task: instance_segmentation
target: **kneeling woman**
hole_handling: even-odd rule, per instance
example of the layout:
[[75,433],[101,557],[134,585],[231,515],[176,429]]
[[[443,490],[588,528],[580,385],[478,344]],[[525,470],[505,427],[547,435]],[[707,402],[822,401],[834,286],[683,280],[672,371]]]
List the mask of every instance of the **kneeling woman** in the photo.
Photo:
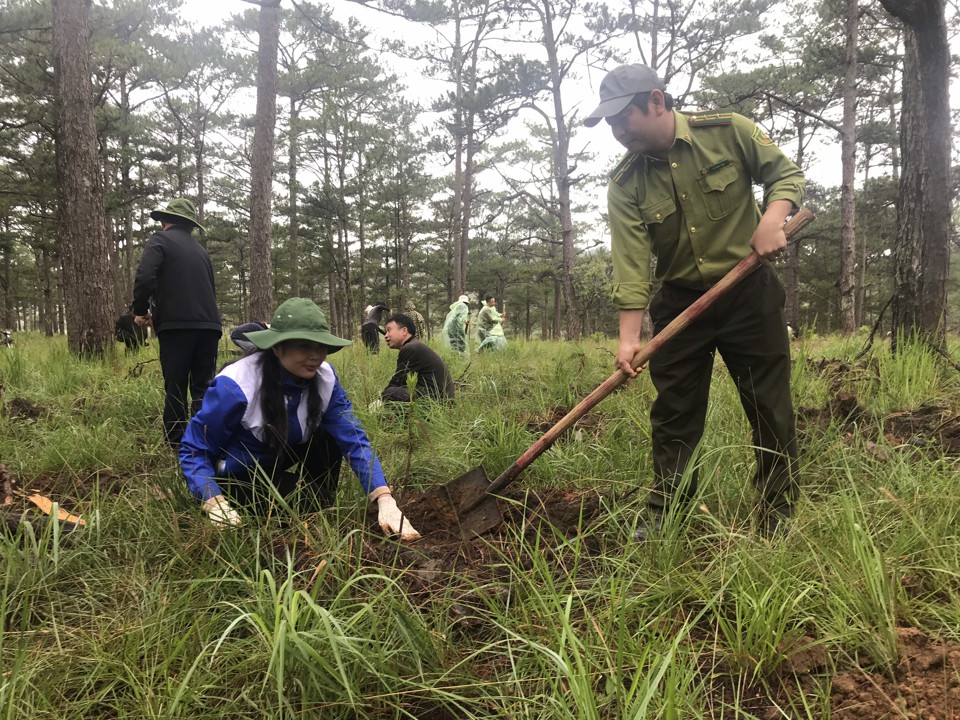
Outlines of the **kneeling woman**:
[[179,451],[180,463],[189,488],[213,523],[240,524],[240,517],[227,498],[240,505],[263,509],[274,493],[261,484],[268,477],[280,497],[288,497],[296,488],[301,510],[308,511],[328,506],[334,502],[342,458],[346,457],[371,501],[378,502],[379,523],[386,534],[410,541],[420,536],[403,515],[392,496],[380,464],[332,367],[325,361],[327,356],[352,342],[332,335],[323,312],[310,299],[290,298],[277,308],[269,328],[246,336],[259,350],[223,368],[206,392],[201,409],[189,423]]

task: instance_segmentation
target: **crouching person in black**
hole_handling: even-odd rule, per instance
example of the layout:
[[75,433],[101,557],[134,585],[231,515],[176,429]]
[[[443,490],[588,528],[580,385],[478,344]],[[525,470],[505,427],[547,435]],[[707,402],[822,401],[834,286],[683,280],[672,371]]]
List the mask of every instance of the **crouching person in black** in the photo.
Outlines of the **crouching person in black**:
[[388,346],[399,351],[396,372],[381,395],[384,401],[410,402],[411,398],[407,386],[407,377],[412,373],[418,374],[414,393],[416,398],[425,397],[437,399],[452,399],[454,395],[454,386],[448,369],[440,356],[416,337],[416,325],[412,318],[402,313],[389,317],[385,326],[385,338]]
[[125,343],[127,353],[136,351],[146,344],[147,329],[137,324],[134,319],[134,315],[131,304],[126,314],[120,316],[115,323],[115,340]]

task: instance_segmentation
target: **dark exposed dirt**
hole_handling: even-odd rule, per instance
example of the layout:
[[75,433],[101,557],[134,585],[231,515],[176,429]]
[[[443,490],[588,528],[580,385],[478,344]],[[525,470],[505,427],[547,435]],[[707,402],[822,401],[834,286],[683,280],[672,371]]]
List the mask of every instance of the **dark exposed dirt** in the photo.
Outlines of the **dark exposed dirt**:
[[7,417],[13,420],[24,421],[34,421],[42,417],[49,415],[49,409],[33,403],[21,397],[15,397],[5,403],[3,410]]
[[[810,367],[827,378],[831,388],[831,398],[825,407],[800,407],[797,411],[798,433],[802,443],[804,436],[820,431],[833,424],[848,432],[856,426],[865,427],[872,424],[882,426],[885,441],[892,447],[907,450],[921,450],[928,453],[960,457],[960,417],[943,406],[926,405],[912,411],[898,412],[882,417],[871,414],[861,405],[855,392],[849,389],[851,381],[876,376],[876,369],[871,365],[858,365],[836,360],[807,360]],[[871,446],[870,450],[881,460],[884,454],[882,450]]]
[[832,717],[838,720],[872,720],[876,718],[905,718],[923,720],[945,720],[960,718],[960,644],[938,641],[915,628],[901,628],[897,631],[900,647],[900,660],[892,678],[880,673],[857,670],[842,672],[833,678],[831,689],[831,703]]
[[[556,407],[526,419],[525,425],[530,432],[537,434],[544,434],[560,421],[570,410],[562,407]],[[588,432],[594,436],[598,435],[602,427],[603,414],[596,412],[588,412],[576,421],[571,429],[572,433],[577,431]]]

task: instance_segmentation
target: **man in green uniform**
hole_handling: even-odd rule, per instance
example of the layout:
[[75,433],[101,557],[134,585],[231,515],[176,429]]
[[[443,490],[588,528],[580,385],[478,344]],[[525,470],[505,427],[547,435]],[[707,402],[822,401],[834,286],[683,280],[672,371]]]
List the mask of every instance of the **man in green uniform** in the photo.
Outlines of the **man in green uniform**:
[[[731,112],[682,114],[674,110],[672,99],[654,70],[639,63],[617,67],[606,75],[600,86],[600,104],[584,123],[592,127],[604,119],[615,137],[628,151],[609,177],[608,206],[612,240],[614,299],[619,309],[620,342],[615,365],[635,377],[629,363],[642,346],[639,334],[647,306],[657,333],[752,251],[769,260],[778,256],[786,246],[783,222],[801,203],[804,186],[802,171],[751,120]],[[641,541],[659,529],[664,513],[673,507],[681,508],[696,494],[697,470],[684,475],[703,433],[714,355],[718,350],[738,388],[741,403],[752,426],[757,468],[755,479],[758,530],[767,537],[783,533],[797,496],[795,420],[790,392],[790,354],[784,314],[785,292],[774,271],[766,264],[715,303],[648,364],[658,396],[650,410],[655,478],[648,500],[648,514],[636,533]],[[651,301],[650,253],[656,258],[656,275],[663,287]],[[763,186],[762,206],[758,207],[752,186]]]

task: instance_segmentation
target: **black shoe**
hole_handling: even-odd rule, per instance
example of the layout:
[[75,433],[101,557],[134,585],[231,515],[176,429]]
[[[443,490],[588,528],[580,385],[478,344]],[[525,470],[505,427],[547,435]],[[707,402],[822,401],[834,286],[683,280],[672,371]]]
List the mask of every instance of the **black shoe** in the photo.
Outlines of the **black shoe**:
[[653,512],[649,512],[643,516],[634,532],[633,537],[634,541],[639,542],[644,542],[655,539],[662,529],[662,514]]

